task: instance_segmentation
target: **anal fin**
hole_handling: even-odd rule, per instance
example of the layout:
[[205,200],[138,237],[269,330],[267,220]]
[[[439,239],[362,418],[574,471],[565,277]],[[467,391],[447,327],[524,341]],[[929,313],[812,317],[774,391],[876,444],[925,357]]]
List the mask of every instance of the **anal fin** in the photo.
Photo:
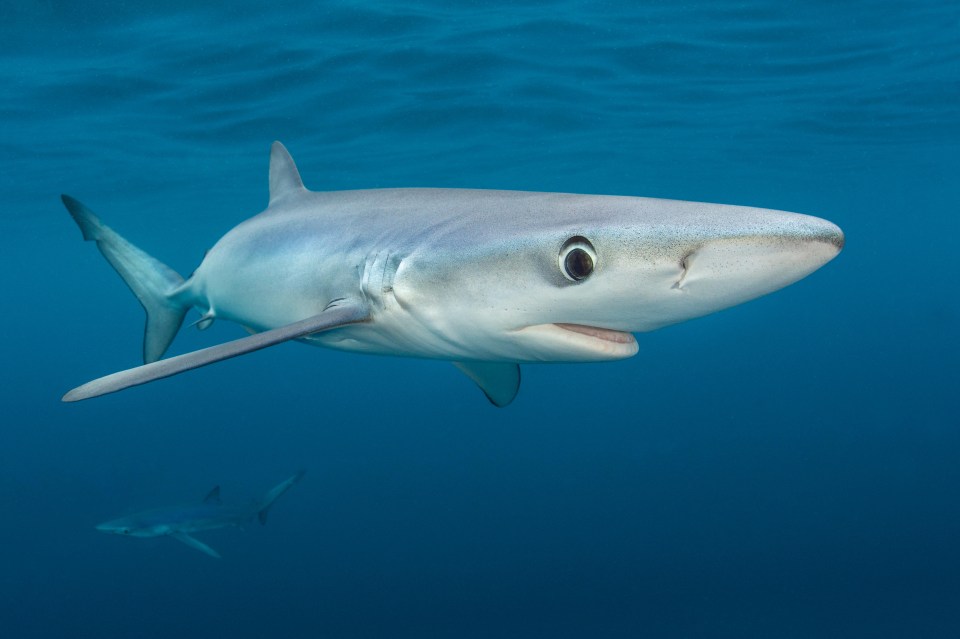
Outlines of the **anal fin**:
[[519,390],[521,377],[519,364],[508,362],[492,362],[470,361],[468,362],[454,362],[454,365],[478,385],[492,404],[498,407],[505,407],[514,400]]

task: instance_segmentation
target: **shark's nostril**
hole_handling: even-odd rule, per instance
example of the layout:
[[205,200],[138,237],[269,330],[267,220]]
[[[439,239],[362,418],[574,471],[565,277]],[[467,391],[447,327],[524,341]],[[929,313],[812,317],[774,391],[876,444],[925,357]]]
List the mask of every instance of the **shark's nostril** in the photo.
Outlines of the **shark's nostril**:
[[678,264],[682,270],[680,275],[676,282],[672,285],[671,289],[682,289],[683,285],[688,273],[695,251],[691,251],[682,257]]

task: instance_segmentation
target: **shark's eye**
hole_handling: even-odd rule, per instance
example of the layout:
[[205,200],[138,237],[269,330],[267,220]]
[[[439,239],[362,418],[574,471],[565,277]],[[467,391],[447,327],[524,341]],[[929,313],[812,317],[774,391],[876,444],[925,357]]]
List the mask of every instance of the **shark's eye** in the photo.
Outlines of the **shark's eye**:
[[574,236],[565,242],[559,253],[559,265],[562,272],[567,279],[576,282],[586,279],[593,272],[596,261],[596,253],[591,243],[585,238],[581,236]]

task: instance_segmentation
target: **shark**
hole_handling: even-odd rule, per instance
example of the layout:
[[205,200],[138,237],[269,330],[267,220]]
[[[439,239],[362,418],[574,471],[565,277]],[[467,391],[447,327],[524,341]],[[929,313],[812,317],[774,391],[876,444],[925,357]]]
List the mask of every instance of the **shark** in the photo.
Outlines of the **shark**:
[[[323,192],[307,190],[288,150],[274,141],[270,155],[267,209],[226,232],[187,279],[114,232],[80,201],[64,194],[61,199],[87,240],[95,243],[147,311],[142,364],[92,381],[65,393],[63,401],[78,401],[115,392],[288,341],[362,353],[448,360],[474,381],[494,406],[508,406],[519,392],[521,364],[545,362],[585,363],[625,359],[638,353],[637,334],[693,319],[760,297],[802,279],[839,255],[846,238],[835,224],[811,215],[744,206],[628,196],[470,189],[393,188]],[[163,358],[190,309],[199,311],[199,330],[220,319],[241,324],[251,335],[188,353]]]
[[220,553],[191,535],[196,532],[243,525],[255,519],[262,524],[266,524],[268,511],[276,500],[303,477],[305,471],[300,471],[273,488],[262,498],[246,505],[228,506],[221,502],[219,484],[210,491],[200,504],[160,508],[136,513],[102,523],[96,526],[98,531],[124,536],[143,538],[170,537],[179,541],[214,558],[221,558]]

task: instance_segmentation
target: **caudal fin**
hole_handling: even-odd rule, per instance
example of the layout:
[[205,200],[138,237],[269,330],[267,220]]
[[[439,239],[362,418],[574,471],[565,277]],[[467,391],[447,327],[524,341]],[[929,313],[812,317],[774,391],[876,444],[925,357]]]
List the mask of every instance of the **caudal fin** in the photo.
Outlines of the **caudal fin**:
[[294,475],[276,486],[268,492],[262,501],[257,514],[259,522],[265,525],[268,512],[273,503],[292,486],[300,480],[305,474],[305,470],[300,470]]
[[189,307],[173,299],[172,293],[185,282],[176,272],[133,245],[100,221],[94,213],[79,201],[67,195],[62,195],[62,201],[82,231],[84,240],[95,241],[99,249],[139,300],[147,314],[143,351],[144,363],[151,363],[161,358],[178,332]]

